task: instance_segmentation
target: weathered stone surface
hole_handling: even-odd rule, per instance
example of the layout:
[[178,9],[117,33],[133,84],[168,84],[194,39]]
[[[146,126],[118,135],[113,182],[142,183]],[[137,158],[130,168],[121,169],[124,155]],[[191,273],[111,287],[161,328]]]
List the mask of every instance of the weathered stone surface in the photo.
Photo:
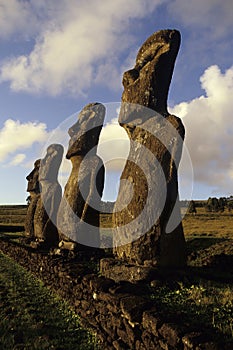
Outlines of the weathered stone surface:
[[152,334],[156,336],[158,335],[158,331],[162,325],[161,315],[158,313],[157,309],[153,308],[154,309],[148,310],[143,312],[142,320],[142,324],[144,328],[151,332]]
[[127,319],[123,319],[123,321],[126,331],[129,340],[128,343],[130,342],[131,347],[133,347],[134,342],[135,344],[136,339],[140,339],[141,337],[141,331],[139,327],[136,325],[131,326]]
[[123,78],[123,83],[124,89],[122,97],[122,102],[132,103],[147,107],[163,115],[168,115],[167,108],[167,97],[176,58],[180,44],[180,33],[176,30],[161,30],[151,35],[144,43],[140,49],[136,58],[136,63],[134,68],[124,73]]
[[38,240],[50,245],[56,245],[58,241],[58,234],[56,225],[57,225],[56,221],[58,208],[60,203],[62,194],[62,190],[60,185],[57,180],[58,172],[62,160],[63,152],[63,146],[56,144],[51,144],[47,149],[47,154],[41,161],[39,176],[39,180],[41,188],[41,194],[39,199],[37,205],[35,213],[34,222],[35,238]]
[[119,350],[123,350],[127,349],[127,344],[126,344],[120,339],[116,340],[114,340],[112,344],[113,344],[114,348],[114,349]]
[[210,341],[202,344],[200,344],[197,348],[196,346],[196,350],[221,350],[223,349],[223,345],[221,344],[219,344],[215,342]]
[[109,293],[105,292],[99,292],[96,297],[97,300],[101,300],[106,302],[106,303],[117,307],[118,312],[119,310],[119,309],[121,297],[117,296],[118,295],[113,295]]
[[37,203],[40,196],[39,177],[39,172],[40,164],[41,160],[39,159],[37,160],[36,160],[34,164],[34,168],[32,171],[26,178],[28,182],[27,191],[30,195],[30,202],[27,211],[27,213],[25,221],[25,232],[26,236],[34,237],[34,217]]
[[30,174],[26,177],[27,181],[28,181],[27,192],[31,193],[32,192],[40,193],[39,180],[39,172],[41,161],[41,159],[37,159],[34,164],[34,168]]
[[142,334],[142,340],[146,350],[153,350],[157,349],[156,347],[156,343],[152,340],[154,340],[150,333],[146,331],[145,330]]
[[144,43],[139,51],[134,69],[125,73],[123,79],[124,91],[122,97],[122,104],[118,123],[126,130],[130,139],[130,153],[121,177],[121,182],[117,200],[114,209],[113,220],[115,228],[114,240],[115,252],[117,257],[130,263],[140,264],[148,266],[166,266],[171,267],[184,266],[186,262],[185,243],[181,221],[178,193],[177,171],[182,151],[182,146],[185,132],[181,120],[167,112],[167,96],[175,61],[180,43],[180,35],[178,31],[172,30],[164,30],[154,34]]
[[114,287],[109,288],[109,292],[113,294],[123,294],[128,293],[134,295],[141,295],[148,294],[150,291],[148,285],[140,283],[136,284],[136,285],[127,281],[122,281],[112,286]]
[[159,332],[167,342],[167,343],[175,348],[178,348],[180,343],[181,343],[181,331],[179,327],[177,325],[173,324],[164,323],[160,329]]
[[[124,343],[125,344],[129,344],[131,342],[131,338],[130,340],[129,337],[125,329],[120,329],[122,328],[118,329],[117,330],[117,334],[119,337]],[[127,348],[126,345],[124,349]]]
[[93,291],[99,292],[99,291],[103,292],[107,292],[111,286],[112,287],[114,285],[114,281],[110,279],[108,279],[102,276],[97,276],[99,277],[93,278],[90,282],[90,289]]
[[69,130],[69,134],[71,138],[68,151],[66,157],[72,161],[72,170],[70,176],[66,185],[64,195],[61,202],[58,213],[58,226],[60,239],[68,241],[70,240],[79,243],[79,248],[96,247],[100,246],[99,225],[99,211],[104,182],[104,168],[102,160],[96,154],[97,146],[105,115],[105,108],[102,104],[96,103],[86,105],[79,115],[77,123],[72,126]]
[[183,336],[182,341],[184,345],[185,350],[192,349],[196,349],[200,344],[204,343],[210,339],[209,335],[201,332],[190,332],[190,333]]
[[125,264],[121,262],[116,259],[109,258],[105,258],[100,260],[100,270],[101,274],[108,278],[113,279],[115,282],[128,281],[132,283],[142,282],[148,282],[154,279],[158,276],[158,269],[156,268],[129,264]]
[[59,243],[59,248],[63,249],[61,250],[65,250],[74,251],[76,247],[76,246],[74,242],[69,242],[61,240]]
[[120,304],[123,317],[124,317],[132,323],[137,323],[141,322],[142,318],[143,311],[148,308],[149,308],[151,304],[150,301],[146,300],[146,299],[139,296],[130,296],[128,297],[122,298]]

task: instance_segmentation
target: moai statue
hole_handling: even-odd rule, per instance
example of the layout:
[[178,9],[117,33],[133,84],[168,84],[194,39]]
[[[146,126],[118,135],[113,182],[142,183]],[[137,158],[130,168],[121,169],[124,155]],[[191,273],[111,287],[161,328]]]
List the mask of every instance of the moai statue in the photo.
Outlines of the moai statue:
[[26,177],[27,181],[28,181],[27,192],[29,192],[30,198],[30,202],[27,211],[25,222],[25,235],[32,238],[34,237],[34,217],[37,203],[40,196],[40,190],[38,176],[39,178],[39,172],[40,164],[41,160],[39,159],[37,160],[36,160],[34,164],[34,168],[30,174]]
[[134,68],[124,73],[123,80],[124,91],[122,97],[122,104],[119,117],[119,123],[126,131],[130,140],[130,153],[121,177],[121,182],[113,216],[113,220],[115,228],[114,237],[115,254],[120,259],[137,265],[179,267],[186,265],[185,241],[182,227],[179,203],[177,171],[181,156],[185,131],[181,120],[167,111],[167,99],[169,87],[173,72],[175,61],[180,45],[180,33],[175,30],[162,30],[155,33],[148,38],[139,50]]
[[63,152],[63,147],[59,144],[51,144],[47,149],[47,153],[45,157],[41,160],[41,164],[39,174],[39,180],[41,191],[40,197],[37,203],[34,219],[34,229],[35,237],[38,242],[44,243],[49,246],[56,246],[58,242],[57,222],[56,222],[58,210],[62,196],[62,190],[57,178],[60,165],[62,160]]
[[66,158],[71,160],[72,164],[72,170],[65,188],[64,194],[60,205],[57,218],[60,242],[58,246],[73,249],[75,244],[76,249],[87,250],[90,246],[95,248],[100,246],[99,222],[99,210],[104,184],[104,166],[102,161],[96,154],[100,133],[103,125],[105,114],[105,108],[102,104],[96,103],[92,103],[85,106],[78,116],[78,120],[68,131],[70,137],[71,137]]

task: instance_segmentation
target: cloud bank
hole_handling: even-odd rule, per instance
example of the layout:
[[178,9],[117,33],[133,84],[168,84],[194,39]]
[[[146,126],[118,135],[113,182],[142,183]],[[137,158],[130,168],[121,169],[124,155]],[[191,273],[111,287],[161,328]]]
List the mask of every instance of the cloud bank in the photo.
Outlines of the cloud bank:
[[232,98],[233,90],[233,66],[223,73],[217,65],[213,65],[208,68],[200,78],[201,86],[205,94],[188,102],[182,102],[169,111],[182,118],[186,129],[186,135],[185,142],[188,148],[191,158],[194,170],[194,179],[197,183],[206,185],[212,188],[213,194],[232,194],[233,172],[233,144],[232,140],[233,136],[233,129],[232,118],[233,102]]
[[21,163],[25,158],[24,154],[22,153],[15,155],[14,153],[22,152],[22,150],[30,149],[34,143],[41,143],[45,142],[48,137],[48,134],[46,130],[46,124],[33,122],[23,123],[10,119],[5,121],[4,125],[0,131],[0,162],[3,162],[12,155],[13,159],[9,161],[11,165],[17,165]]
[[2,12],[0,19],[0,28],[5,36],[21,32],[25,35],[30,35],[30,30],[35,40],[35,44],[33,50],[27,54],[9,58],[0,65],[0,82],[9,82],[12,90],[33,93],[46,93],[52,95],[58,95],[65,91],[74,94],[82,95],[91,85],[100,84],[111,86],[120,86],[121,68],[124,63],[120,57],[130,47],[136,38],[130,32],[130,24],[132,20],[141,19],[147,14],[155,10],[164,0],[130,0],[126,1],[122,0],[115,1],[99,0],[80,1],[74,0],[58,0],[54,2],[39,1],[33,0],[29,1],[11,0],[7,2],[0,0],[0,8]]
[[129,152],[129,139],[126,132],[118,123],[117,119],[113,118],[111,122],[106,124],[103,128],[101,132],[100,137],[98,148],[98,154],[103,160],[105,164],[106,171],[122,171],[128,156]]
[[34,1],[26,1],[10,0],[4,1],[6,0],[0,0],[0,38],[5,39],[17,34],[21,35],[25,39],[34,35],[38,32],[39,28],[39,20],[35,13],[36,8],[33,6],[37,3]]
[[9,165],[13,166],[17,166],[19,165],[25,160],[26,156],[26,155],[22,153],[18,153],[20,154],[15,155]]

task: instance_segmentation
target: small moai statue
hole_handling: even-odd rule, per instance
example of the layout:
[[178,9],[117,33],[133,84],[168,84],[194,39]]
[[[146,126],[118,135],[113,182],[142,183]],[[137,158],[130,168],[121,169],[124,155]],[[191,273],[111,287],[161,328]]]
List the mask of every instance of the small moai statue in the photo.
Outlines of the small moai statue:
[[99,220],[99,213],[101,200],[104,184],[104,176],[105,172],[103,163],[100,157],[96,155],[100,133],[103,125],[105,114],[105,107],[99,103],[90,103],[83,108],[78,117],[78,121],[69,129],[68,133],[71,138],[66,156],[72,163],[72,170],[64,190],[64,194],[58,212],[58,216],[57,220],[60,240],[59,247],[69,249],[85,250],[93,248],[98,248],[100,245]]
[[[119,118],[119,123],[126,131],[130,140],[130,150],[127,162],[121,176],[121,181],[118,196],[114,207],[113,220],[115,228],[114,238],[115,254],[121,260],[138,265],[170,267],[183,267],[186,263],[185,242],[181,220],[179,202],[177,173],[182,151],[183,141],[185,133],[184,127],[180,119],[173,115],[170,115],[167,109],[167,97],[176,58],[180,44],[180,33],[176,30],[162,30],[153,34],[144,42],[137,55],[135,67],[124,73],[123,80],[124,90],[122,96],[122,103]],[[173,224],[169,221],[173,217]]]
[[58,144],[51,144],[47,149],[47,153],[45,157],[41,160],[41,164],[39,174],[39,180],[41,191],[37,204],[34,219],[34,228],[35,238],[39,243],[43,243],[49,246],[56,246],[58,242],[57,222],[56,222],[58,210],[62,196],[62,189],[59,183],[57,178],[59,169],[62,159],[64,150],[62,145]]
[[25,236],[33,238],[34,236],[34,217],[37,203],[40,196],[39,175],[39,171],[41,160],[42,159],[37,159],[34,164],[34,168],[31,172],[26,178],[28,182],[27,191],[28,192],[29,192],[30,197],[30,201],[28,206],[27,211],[25,222]]

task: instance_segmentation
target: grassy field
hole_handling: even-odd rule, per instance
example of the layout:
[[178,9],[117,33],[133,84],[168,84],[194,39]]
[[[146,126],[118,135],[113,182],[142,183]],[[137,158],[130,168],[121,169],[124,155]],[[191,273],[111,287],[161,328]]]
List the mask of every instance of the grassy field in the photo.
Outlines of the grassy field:
[[[85,350],[97,349],[97,344],[96,340],[92,334],[81,327],[77,315],[73,313],[68,305],[49,290],[44,287],[42,283],[8,257],[0,253],[0,350],[7,350],[13,349],[38,350],[52,349],[61,350],[72,350],[76,349]],[[18,242],[24,233],[23,228],[27,207],[14,205],[16,206],[0,206],[0,237],[7,238],[14,242]]]
[[[197,208],[197,214],[194,215],[186,213],[182,221],[183,222],[183,226],[185,238],[189,245],[195,244],[195,245],[199,244],[199,248],[205,248],[210,245],[213,244],[228,240],[233,240],[233,211],[231,212],[226,211],[222,213],[218,212],[216,213],[212,213],[206,212],[204,208]],[[101,227],[106,228],[111,227],[111,215],[107,214],[101,214]],[[111,229],[109,233],[110,236]],[[190,242],[193,241],[193,243]]]
[[183,220],[184,233],[186,238],[199,237],[208,237],[229,239],[233,239],[233,212],[229,212],[227,211],[222,213],[216,212],[218,213],[207,213],[204,208],[197,208],[197,214],[193,215],[194,214],[186,214]]
[[172,288],[164,286],[155,288],[151,296],[153,301],[157,304],[158,310],[171,315],[175,318],[180,315],[182,315],[182,324],[187,324],[200,330],[207,328],[211,328],[215,329],[220,340],[233,338],[233,298],[232,287],[227,284],[208,283],[203,281],[203,282],[190,284],[180,282],[176,288]]
[[[218,238],[233,239],[233,211],[231,212],[226,211],[222,213],[207,213],[204,208],[197,208],[197,215],[190,214],[186,214],[183,219],[183,224],[185,236],[188,239],[196,237],[209,237]],[[11,206],[0,206],[0,230],[1,232],[1,227],[5,228],[5,226],[23,226],[27,209],[27,206],[21,206],[13,205]],[[111,227],[111,215],[103,214],[101,217],[101,227]]]
[[6,256],[0,253],[0,350],[18,349],[37,350],[53,349],[60,350],[75,350],[73,349],[87,350],[96,349],[96,342],[93,336],[88,332],[80,327],[78,317],[71,310],[67,304],[43,286],[43,284],[37,280],[29,273]]
[[23,227],[27,210],[27,206],[21,205],[8,205],[10,206],[4,205],[0,205],[0,231],[4,229],[4,226],[18,226]]

